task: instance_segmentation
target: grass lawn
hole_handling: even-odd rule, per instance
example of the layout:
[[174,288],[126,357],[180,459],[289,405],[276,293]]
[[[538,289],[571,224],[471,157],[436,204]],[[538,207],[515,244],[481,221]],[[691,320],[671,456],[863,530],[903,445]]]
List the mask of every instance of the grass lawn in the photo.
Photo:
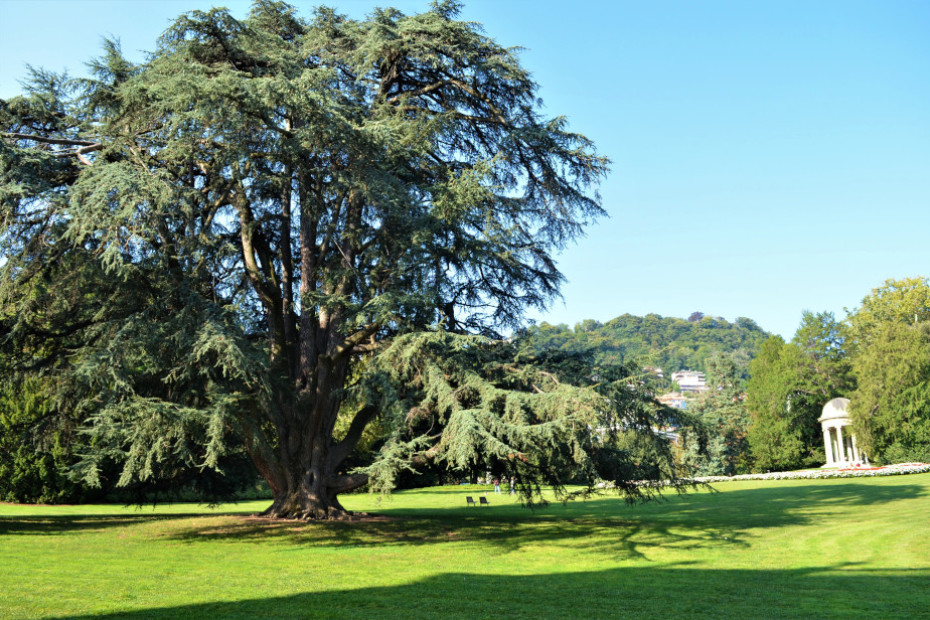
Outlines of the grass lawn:
[[402,492],[380,502],[368,494],[345,497],[347,507],[377,514],[364,523],[273,523],[247,516],[266,507],[260,502],[209,509],[191,504],[138,509],[113,506],[0,506],[0,617],[251,618],[592,618],[596,617],[763,618],[930,618],[930,474],[876,478],[743,482],[717,484],[718,493],[696,492],[652,504],[629,506],[612,497],[530,512],[503,496],[488,495],[491,507],[467,508],[463,497],[480,492],[478,487],[449,487]]

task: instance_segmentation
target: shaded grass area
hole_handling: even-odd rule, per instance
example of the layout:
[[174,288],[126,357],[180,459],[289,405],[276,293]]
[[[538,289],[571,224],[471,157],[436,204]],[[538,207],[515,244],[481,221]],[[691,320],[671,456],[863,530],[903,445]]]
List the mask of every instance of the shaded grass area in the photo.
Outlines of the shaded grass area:
[[372,619],[391,617],[442,618],[644,618],[681,617],[719,618],[726,617],[753,618],[778,617],[805,618],[839,617],[906,618],[926,617],[927,595],[913,596],[927,586],[926,578],[906,575],[829,575],[829,569],[780,571],[703,571],[645,567],[609,569],[604,571],[504,577],[461,573],[440,574],[411,584],[385,587],[374,587],[220,603],[209,603],[85,617],[162,619],[236,617],[248,618],[337,617]]
[[508,497],[489,495],[491,507],[465,508],[464,497],[479,490],[448,487],[399,493],[383,501],[364,495],[345,498],[348,506],[374,515],[363,522],[311,524],[269,521],[249,516],[265,506],[260,503],[206,509],[186,504],[151,508],[0,506],[0,617],[116,617],[139,618],[260,617],[380,618],[391,617],[656,617],[677,614],[689,617],[930,618],[930,474],[894,478],[730,483],[719,485],[719,492],[696,492],[645,505],[628,506],[616,498],[603,498],[530,512]]

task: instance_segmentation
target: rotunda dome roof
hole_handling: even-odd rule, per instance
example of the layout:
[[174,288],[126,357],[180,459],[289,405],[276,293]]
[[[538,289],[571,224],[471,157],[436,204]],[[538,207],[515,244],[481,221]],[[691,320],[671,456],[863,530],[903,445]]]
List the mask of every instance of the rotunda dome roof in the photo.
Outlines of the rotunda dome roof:
[[846,398],[839,397],[831,400],[824,406],[821,417],[817,421],[822,422],[827,420],[847,418],[849,417],[847,410],[850,400]]

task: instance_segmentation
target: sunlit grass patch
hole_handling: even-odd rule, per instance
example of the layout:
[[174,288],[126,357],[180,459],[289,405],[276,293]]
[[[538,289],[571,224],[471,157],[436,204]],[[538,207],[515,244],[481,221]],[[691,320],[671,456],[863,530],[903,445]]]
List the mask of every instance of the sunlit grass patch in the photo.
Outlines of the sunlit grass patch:
[[266,506],[262,502],[208,508],[191,504],[140,508],[117,506],[0,506],[0,617],[308,617],[382,618],[517,617],[647,617],[677,615],[692,617],[919,617],[930,608],[930,533],[930,473],[879,479],[767,481],[734,482],[719,486],[719,492],[700,491],[632,507],[615,498],[602,498],[529,512],[508,496],[489,493],[490,507],[466,507],[463,497],[485,492],[484,487],[447,487],[400,492],[383,499],[364,494],[345,497],[345,505],[371,515],[362,521],[325,523],[275,522],[253,516]]

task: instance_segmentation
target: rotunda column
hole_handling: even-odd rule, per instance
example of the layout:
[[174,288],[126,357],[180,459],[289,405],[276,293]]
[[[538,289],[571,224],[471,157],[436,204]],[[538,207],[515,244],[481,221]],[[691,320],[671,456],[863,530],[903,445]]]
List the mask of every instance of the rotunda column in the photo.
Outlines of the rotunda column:
[[836,426],[836,446],[839,451],[840,455],[839,462],[848,464],[849,460],[846,456],[846,446],[843,445],[843,427],[838,424]]
[[834,461],[832,453],[832,444],[829,427],[824,426],[823,429],[825,451],[826,465],[829,466],[833,465]]

